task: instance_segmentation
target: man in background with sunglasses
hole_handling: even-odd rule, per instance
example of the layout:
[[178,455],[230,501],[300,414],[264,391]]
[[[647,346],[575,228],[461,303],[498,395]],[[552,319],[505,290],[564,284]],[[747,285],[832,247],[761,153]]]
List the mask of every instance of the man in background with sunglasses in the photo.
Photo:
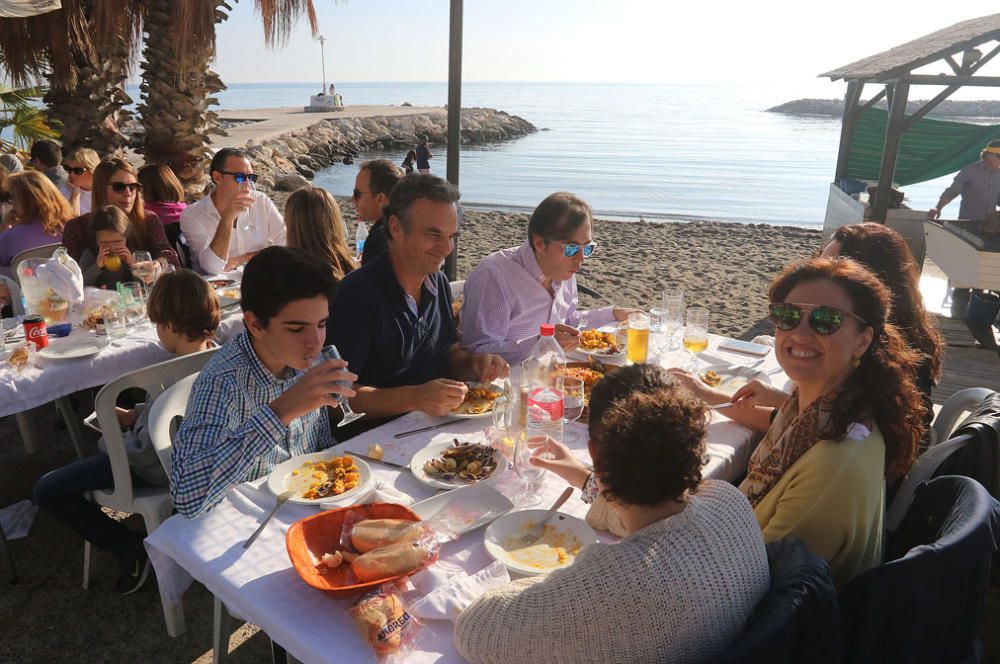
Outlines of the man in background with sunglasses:
[[512,363],[525,359],[535,342],[542,324],[556,324],[556,341],[565,351],[574,350],[579,344],[579,326],[591,329],[626,319],[631,310],[611,306],[587,312],[577,311],[578,295],[575,275],[596,249],[592,236],[592,210],[587,202],[571,193],[559,192],[547,197],[533,212],[527,228],[528,239],[518,247],[500,250],[485,258],[469,275],[464,288],[464,304],[460,318],[463,347],[474,353],[495,353]]
[[379,159],[366,161],[361,165],[355,181],[352,198],[359,220],[373,224],[365,241],[361,263],[366,265],[383,252],[387,244],[384,209],[388,205],[390,193],[394,187],[404,176],[402,169],[388,160]]
[[257,253],[271,245],[285,246],[286,242],[286,230],[283,218],[269,197],[255,189],[254,183],[256,179],[249,155],[243,149],[223,148],[214,155],[210,167],[210,175],[215,187],[211,194],[181,212],[179,222],[191,252],[195,268],[205,274],[215,274],[230,271],[250,260]]

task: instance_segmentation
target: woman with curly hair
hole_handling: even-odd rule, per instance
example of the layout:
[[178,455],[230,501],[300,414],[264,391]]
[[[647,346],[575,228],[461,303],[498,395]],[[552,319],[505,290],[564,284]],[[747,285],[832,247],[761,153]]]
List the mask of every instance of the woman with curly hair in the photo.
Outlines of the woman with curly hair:
[[844,226],[838,229],[821,254],[826,257],[848,257],[857,260],[873,271],[891,291],[892,305],[889,320],[903,335],[910,347],[918,351],[922,356],[916,366],[915,382],[922,395],[926,410],[925,415],[927,425],[933,417],[931,393],[940,376],[945,343],[933,319],[926,311],[919,289],[919,275],[914,258],[905,239],[896,231],[880,223],[863,223]]
[[[138,182],[136,169],[126,160],[119,158],[110,158],[100,163],[94,171],[92,184],[92,209],[97,210],[109,205],[117,206],[129,217],[128,240],[133,251],[145,251],[150,253],[154,262],[158,262],[162,266],[170,264],[177,268],[181,267],[177,254],[172,248],[164,232],[163,225],[156,215],[145,210],[142,194],[142,185]],[[96,262],[101,252],[91,225],[92,215],[87,214],[68,221],[63,234],[63,243],[67,248],[69,255],[79,262],[86,280],[89,271],[96,273],[97,269]],[[126,262],[129,268],[134,268],[130,254]]]
[[14,225],[0,234],[0,275],[9,274],[12,260],[17,254],[29,249],[61,241],[65,224],[72,215],[72,209],[54,184],[42,173],[35,171],[26,171],[10,176],[8,185],[13,207]]
[[593,526],[623,536],[616,544],[593,544],[584,550],[571,567],[542,576],[519,580],[483,595],[459,616],[455,630],[456,649],[469,661],[475,663],[544,661],[574,663],[626,661],[635,662],[692,662],[708,660],[731,644],[770,585],[764,542],[746,497],[726,482],[701,479],[708,410],[674,383],[663,368],[633,364],[605,377],[593,389],[590,404],[590,449],[593,471],[582,465],[564,445],[546,437],[533,442],[539,451],[552,457],[535,456],[532,461],[584,489],[584,499],[593,502],[586,519]]
[[778,407],[769,429],[750,459],[748,474],[740,486],[752,504],[766,541],[797,537],[829,564],[839,588],[857,574],[881,563],[885,480],[891,483],[904,476],[912,464],[924,426],[924,404],[914,382],[915,366],[921,359],[890,320],[891,292],[874,273],[852,259],[816,258],[792,264],[776,277],[770,289],[770,316],[776,328],[775,351],[778,362],[797,386],[783,403],[766,403],[771,396],[749,385],[736,392],[733,400]]

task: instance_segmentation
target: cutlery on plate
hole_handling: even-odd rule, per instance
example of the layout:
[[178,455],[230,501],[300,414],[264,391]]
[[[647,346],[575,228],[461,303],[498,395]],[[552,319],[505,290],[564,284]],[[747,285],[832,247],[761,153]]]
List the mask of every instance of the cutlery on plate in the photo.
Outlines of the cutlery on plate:
[[540,538],[544,531],[544,527],[556,513],[559,508],[566,502],[573,492],[573,486],[568,486],[562,493],[539,523],[527,533],[520,538],[520,542],[526,544],[532,544]]
[[720,409],[730,407],[734,405],[731,401],[727,401],[719,404],[709,405],[706,408],[716,410]]
[[402,432],[394,434],[394,438],[398,439],[419,433],[436,429],[460,422],[462,420],[452,419],[447,421],[426,427],[409,431]]
[[248,549],[263,531],[265,527],[275,514],[280,507],[295,494],[295,491],[290,490],[284,492],[277,496],[276,504],[261,522],[259,526],[243,545],[243,549]]

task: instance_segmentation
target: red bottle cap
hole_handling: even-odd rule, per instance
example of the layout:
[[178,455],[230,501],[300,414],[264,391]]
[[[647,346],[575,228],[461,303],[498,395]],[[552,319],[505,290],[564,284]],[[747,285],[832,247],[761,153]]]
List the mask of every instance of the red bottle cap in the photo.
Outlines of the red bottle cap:
[[540,332],[541,336],[554,336],[555,328],[554,324],[544,324],[540,326]]

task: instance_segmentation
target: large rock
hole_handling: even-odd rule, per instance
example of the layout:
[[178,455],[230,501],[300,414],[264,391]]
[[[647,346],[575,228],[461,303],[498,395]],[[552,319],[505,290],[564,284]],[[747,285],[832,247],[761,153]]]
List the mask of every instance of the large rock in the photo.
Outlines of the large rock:
[[274,188],[281,191],[293,192],[306,187],[310,187],[310,182],[302,175],[298,173],[290,173],[276,176],[274,180]]

